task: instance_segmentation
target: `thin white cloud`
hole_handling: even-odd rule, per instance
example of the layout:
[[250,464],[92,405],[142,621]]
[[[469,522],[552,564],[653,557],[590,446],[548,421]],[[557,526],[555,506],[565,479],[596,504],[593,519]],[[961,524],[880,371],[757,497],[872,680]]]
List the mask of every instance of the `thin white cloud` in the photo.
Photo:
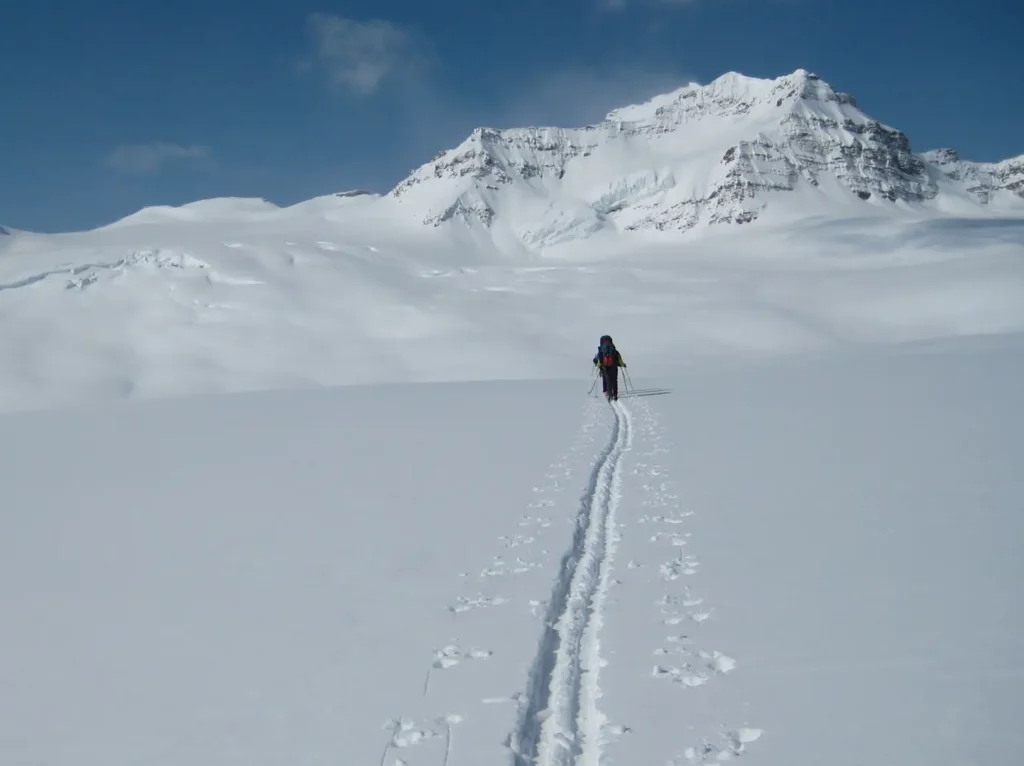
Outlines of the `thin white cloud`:
[[105,161],[107,166],[123,172],[137,174],[146,174],[158,172],[167,162],[204,160],[210,156],[210,148],[202,146],[183,146],[177,144],[157,141],[145,144],[122,145],[117,147],[106,156]]
[[416,30],[398,26],[383,20],[358,21],[331,14],[315,13],[308,17],[308,27],[313,46],[312,57],[301,62],[302,69],[320,69],[332,84],[360,95],[374,93],[386,79],[407,79],[414,76],[429,60],[426,43]]
[[485,103],[478,99],[468,99],[456,92],[439,86],[418,89],[402,102],[404,119],[396,120],[402,137],[389,158],[387,175],[378,182],[379,188],[391,188],[410,171],[427,162],[442,149],[452,149],[468,137],[474,128],[580,127],[601,122],[609,111],[629,105],[643,103],[656,95],[669,92],[693,82],[693,78],[680,70],[658,69],[610,63],[600,68],[576,67],[521,75],[512,80],[504,79],[493,82],[492,97]]
[[503,122],[508,126],[553,125],[561,127],[579,127],[600,122],[611,110],[634,104],[642,103],[656,95],[669,92],[692,82],[693,78],[679,71],[655,70],[639,67],[621,66],[616,68],[598,69],[581,67],[558,70],[534,80],[507,99]]

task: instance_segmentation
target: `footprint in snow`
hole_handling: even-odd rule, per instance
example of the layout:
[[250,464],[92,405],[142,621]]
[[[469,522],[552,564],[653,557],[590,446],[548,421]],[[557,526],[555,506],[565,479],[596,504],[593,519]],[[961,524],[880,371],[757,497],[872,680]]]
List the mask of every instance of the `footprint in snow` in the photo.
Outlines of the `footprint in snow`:
[[559,479],[566,477],[571,476],[571,471],[566,469],[562,470],[560,466],[555,468],[558,472],[545,474],[545,478],[553,481],[556,486],[558,483]]
[[497,557],[491,566],[481,572],[480,578],[503,576],[510,574],[521,574],[541,566],[540,564],[529,562],[519,557],[518,556],[513,564],[507,564],[501,557]]
[[473,649],[469,651],[464,651],[456,645],[449,645],[434,652],[434,660],[432,667],[436,669],[447,669],[455,666],[464,660],[485,659],[492,656],[493,652],[489,650],[477,649]]
[[549,492],[559,493],[563,491],[563,488],[559,481],[555,480],[549,487],[538,487],[536,486],[532,488],[532,492],[536,494],[543,494]]
[[420,726],[415,722],[404,718],[387,722],[384,727],[391,732],[390,747],[407,748],[430,740],[439,738],[445,735],[432,727]]
[[708,681],[708,676],[702,672],[696,671],[689,663],[681,667],[673,667],[655,666],[652,672],[652,677],[668,679],[675,683],[691,688],[705,685]]
[[686,545],[689,534],[670,531],[661,530],[652,535],[649,539],[649,542],[658,542],[662,540],[667,539],[673,547],[681,547]]
[[[459,714],[451,714],[431,720],[427,723],[420,723],[404,718],[391,720],[385,723],[384,727],[391,735],[387,748],[392,747],[402,749],[412,747],[422,743],[450,736],[452,725],[460,723],[465,719]],[[387,753],[386,749],[381,762],[386,758]]]
[[682,563],[677,561],[660,565],[659,572],[661,579],[671,581],[679,578],[681,574]]
[[672,761],[672,766],[682,766],[686,764],[690,766],[702,766],[706,764],[720,763],[738,757],[746,752],[747,745],[760,739],[764,732],[762,729],[750,728],[737,728],[729,731],[719,736],[717,744],[707,739],[702,740],[700,745],[686,748],[682,755]]
[[694,557],[688,557],[684,559],[679,559],[664,563],[659,568],[660,577],[664,580],[669,581],[678,579],[682,575],[692,575],[696,573],[699,563]]
[[[654,656],[663,656],[690,657],[694,663],[699,662],[702,668],[716,674],[726,675],[736,669],[737,663],[735,659],[717,650],[709,651],[691,649],[686,645],[690,643],[688,639],[684,641],[668,642],[675,644],[668,648],[662,647],[654,651]],[[693,664],[689,662],[685,664],[688,670],[693,670]],[[685,635],[677,638],[686,639]]]
[[679,625],[688,620],[695,622],[699,624],[711,618],[711,612],[690,612],[684,615],[671,610],[662,609],[662,617],[661,621],[664,625],[671,626]]
[[540,564],[533,562],[529,562],[517,557],[515,565],[510,570],[512,574],[522,574],[541,566]]
[[450,611],[457,614],[462,613],[481,608],[488,608],[505,604],[508,600],[503,597],[491,597],[477,596],[475,597],[457,597],[457,605],[447,607]]
[[[672,524],[676,525],[684,523],[686,519],[694,515],[694,511],[682,511],[677,515],[661,517],[659,520],[667,524]],[[685,537],[690,537],[692,533],[686,533]]]
[[534,543],[536,538],[530,536],[521,535],[507,536],[504,535],[498,538],[500,539],[506,548],[513,548]]
[[735,659],[716,650],[711,652],[701,651],[697,654],[704,662],[706,667],[713,672],[725,675],[734,670],[737,664]]

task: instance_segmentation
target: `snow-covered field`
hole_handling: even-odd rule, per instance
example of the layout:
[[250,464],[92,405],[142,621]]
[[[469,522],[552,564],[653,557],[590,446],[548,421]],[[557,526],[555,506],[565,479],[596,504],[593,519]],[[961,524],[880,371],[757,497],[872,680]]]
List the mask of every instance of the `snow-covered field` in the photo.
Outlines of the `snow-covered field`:
[[[367,764],[374,766],[702,764],[737,758],[770,766],[888,762],[909,766],[1022,761],[1024,739],[1014,726],[1024,644],[1020,606],[1024,445],[1024,219],[825,219],[731,231],[682,244],[650,241],[636,249],[582,243],[550,255],[512,258],[444,231],[407,230],[350,212],[356,201],[332,198],[315,209],[210,215],[185,223],[160,220],[61,236],[6,235],[0,253],[0,531],[0,763],[5,765],[160,766]],[[611,405],[586,396],[592,347],[603,332],[613,334],[643,395]]]
[[1021,340],[1009,336],[766,362],[729,370],[685,370],[661,379],[633,369],[633,383],[647,395],[609,404],[586,396],[588,382],[491,382],[380,386],[203,397],[3,416],[0,443],[4,493],[0,547],[0,763],[93,766],[265,764],[515,764],[695,764],[741,757],[750,764],[1013,764],[1024,760],[1024,738],[1016,725],[1024,634],[1020,607],[1024,436]]
[[666,375],[679,365],[834,350],[854,344],[879,344],[1024,330],[1024,218],[843,218],[730,230],[689,242],[585,242],[546,257],[508,257],[460,239],[457,232],[403,226],[373,218],[374,200],[332,198],[281,211],[247,214],[237,200],[225,222],[206,209],[201,221],[132,224],[60,236],[15,235],[0,249],[0,410],[39,408],[114,399],[348,383],[559,378],[584,376],[599,335],[611,332],[630,364],[647,375]]
[[[949,152],[914,156],[904,135],[870,120],[848,99],[802,71],[772,83],[731,76],[617,113],[596,129],[481,131],[414,173],[390,195],[331,195],[282,209],[262,200],[219,199],[145,210],[93,231],[53,235],[0,231],[0,766],[695,766],[733,760],[768,766],[1024,764],[1024,736],[1017,725],[1024,647],[1024,474],[1024,202],[1018,193],[1024,162],[970,163]],[[612,404],[587,396],[591,354],[603,333],[614,336],[640,394]]]

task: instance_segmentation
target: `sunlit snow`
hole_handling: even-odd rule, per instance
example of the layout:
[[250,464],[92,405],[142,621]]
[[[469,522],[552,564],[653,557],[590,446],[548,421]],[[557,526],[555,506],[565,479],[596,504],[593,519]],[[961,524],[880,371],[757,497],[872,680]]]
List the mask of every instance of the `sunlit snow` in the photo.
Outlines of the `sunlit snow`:
[[[895,129],[873,123],[851,99],[802,71],[773,82],[732,75],[617,111],[589,130],[482,131],[412,174],[393,194],[333,194],[288,207],[231,198],[146,209],[93,231],[51,235],[0,229],[0,752],[3,766],[178,766],[360,764],[387,766],[692,766],[723,763],[929,766],[1024,761],[1024,739],[1016,725],[1024,629],[1020,606],[1024,445],[1024,218],[1019,159],[984,166],[946,152],[906,153]],[[604,402],[589,361],[603,333],[612,334],[627,364],[619,402]]]

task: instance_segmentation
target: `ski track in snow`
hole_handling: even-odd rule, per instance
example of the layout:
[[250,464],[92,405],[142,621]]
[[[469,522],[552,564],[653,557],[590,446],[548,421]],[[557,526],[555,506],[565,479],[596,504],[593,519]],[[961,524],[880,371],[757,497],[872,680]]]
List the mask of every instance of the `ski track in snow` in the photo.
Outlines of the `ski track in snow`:
[[[481,698],[479,704],[517,703],[516,723],[504,742],[515,766],[600,766],[606,757],[604,735],[622,735],[630,728],[609,726],[597,703],[602,695],[598,677],[603,666],[600,637],[614,557],[619,538],[617,515],[623,492],[626,456],[637,438],[645,445],[629,472],[642,478],[643,498],[640,505],[651,509],[635,522],[658,527],[649,536],[649,543],[667,545],[673,556],[657,568],[658,578],[667,587],[680,584],[682,593],[665,592],[655,604],[669,633],[654,653],[659,659],[651,676],[673,682],[690,692],[734,671],[737,661],[723,652],[696,647],[684,623],[695,629],[714,613],[680,579],[697,574],[698,557],[685,553],[691,533],[684,528],[693,511],[683,511],[664,468],[652,462],[668,451],[662,444],[663,430],[647,402],[611,403],[611,433],[593,462],[575,513],[572,543],[562,558],[548,598],[529,601],[530,612],[545,622],[524,693]],[[538,499],[528,504],[531,511],[520,519],[518,532],[497,537],[504,552],[478,573],[464,572],[469,592],[447,608],[457,622],[464,612],[507,604],[510,600],[487,586],[499,588],[505,577],[532,571],[549,552],[542,547],[554,521],[534,512],[556,511],[561,504],[547,497],[563,491],[572,472],[566,463],[572,454],[593,449],[607,405],[588,398],[581,434],[569,452],[550,466],[549,485],[532,487]],[[674,765],[698,766],[740,756],[763,733],[761,729],[722,727],[669,760]],[[381,763],[392,749],[402,750],[432,740],[442,742],[444,765],[450,761],[453,738],[452,724],[463,721],[462,715],[449,713],[418,722],[402,717],[387,723],[391,735]],[[422,698],[431,696],[432,677],[467,662],[486,661],[495,654],[490,650],[454,639],[435,649],[422,684]],[[649,566],[630,560],[628,570]]]
[[572,545],[564,557],[549,604],[544,632],[530,673],[526,699],[510,743],[517,764],[535,764],[539,766],[598,766],[602,749],[601,735],[604,718],[598,707],[600,668],[604,663],[600,655],[600,630],[616,539],[615,518],[621,492],[622,458],[632,445],[632,415],[620,402],[611,404],[615,416],[611,438],[592,469],[590,481],[580,503]]
[[[533,513],[555,508],[557,501],[543,497],[550,493],[561,493],[565,488],[564,483],[574,475],[569,462],[573,456],[592,450],[599,427],[598,413],[605,409],[589,400],[583,406],[584,424],[573,446],[548,468],[548,484],[533,487],[532,492],[541,498],[528,504],[530,511],[520,518],[517,533],[500,535],[497,540],[506,552],[514,549],[514,562],[506,560],[507,553],[494,556],[489,565],[477,573],[462,572],[460,576],[468,580],[468,593],[457,597],[446,609],[457,621],[464,614],[477,609],[503,606],[511,601],[499,592],[480,592],[489,586],[498,587],[505,576],[522,574],[543,565],[534,559],[545,559],[549,553],[543,546],[542,534],[553,526],[553,518]],[[383,725],[390,735],[381,757],[381,766],[388,766],[391,751],[412,748],[420,744],[444,739],[443,763],[448,764],[452,756],[453,738],[452,724],[464,721],[460,713],[449,713],[416,720],[403,716],[389,720]],[[436,674],[448,672],[466,661],[488,660],[495,654],[491,650],[478,647],[464,649],[457,637],[433,651],[432,660],[426,669],[422,686],[422,699],[431,696],[433,679]],[[479,699],[482,705],[515,703],[521,698],[520,693]],[[529,611],[538,620],[547,605],[547,600],[530,600]],[[409,760],[398,758],[390,762],[392,766],[408,766]]]

